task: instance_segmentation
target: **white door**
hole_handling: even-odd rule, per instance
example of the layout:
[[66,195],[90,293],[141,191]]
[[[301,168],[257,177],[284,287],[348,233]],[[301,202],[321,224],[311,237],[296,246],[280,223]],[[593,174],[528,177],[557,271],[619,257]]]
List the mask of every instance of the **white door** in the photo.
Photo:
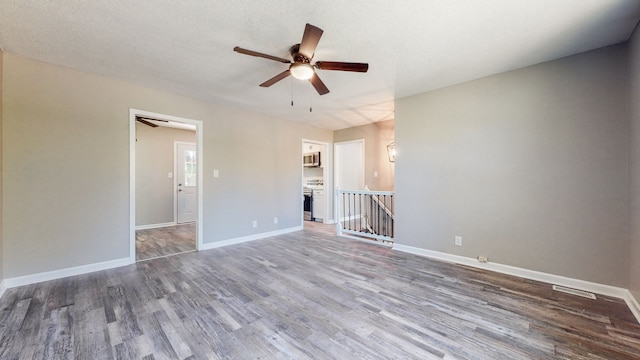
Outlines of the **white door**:
[[197,172],[196,149],[195,144],[185,143],[176,143],[176,171],[177,199],[176,203],[177,209],[177,223],[179,224],[196,221],[197,209]]
[[335,149],[334,163],[335,175],[335,186],[342,190],[363,190],[365,185],[364,174],[364,139],[359,140],[336,143],[334,147]]

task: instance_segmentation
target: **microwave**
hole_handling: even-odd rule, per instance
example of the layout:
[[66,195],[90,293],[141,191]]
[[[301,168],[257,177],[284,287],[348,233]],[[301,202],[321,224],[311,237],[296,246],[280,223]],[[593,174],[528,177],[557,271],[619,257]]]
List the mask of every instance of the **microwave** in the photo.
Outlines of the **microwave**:
[[321,164],[320,156],[320,152],[309,152],[311,153],[307,153],[303,154],[303,166],[306,167],[319,167]]

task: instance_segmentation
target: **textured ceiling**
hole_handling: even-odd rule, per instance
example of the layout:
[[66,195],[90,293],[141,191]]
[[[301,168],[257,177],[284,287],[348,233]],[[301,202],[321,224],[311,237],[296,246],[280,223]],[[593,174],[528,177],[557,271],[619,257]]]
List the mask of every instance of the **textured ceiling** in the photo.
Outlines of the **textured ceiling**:
[[[213,102],[226,104],[273,116],[329,129],[339,129],[393,118],[394,100],[400,98],[620,42],[626,41],[640,18],[640,0],[354,0],[350,1],[242,0],[227,1],[123,0],[0,0],[0,47],[7,52],[53,64],[116,78]],[[308,82],[288,78],[266,89],[257,85],[285,70],[286,64],[236,53],[231,50],[236,46],[287,58],[289,46],[300,42],[306,22],[325,30],[313,60],[368,62],[370,67],[367,74],[317,70],[319,75],[332,92],[320,97]]]

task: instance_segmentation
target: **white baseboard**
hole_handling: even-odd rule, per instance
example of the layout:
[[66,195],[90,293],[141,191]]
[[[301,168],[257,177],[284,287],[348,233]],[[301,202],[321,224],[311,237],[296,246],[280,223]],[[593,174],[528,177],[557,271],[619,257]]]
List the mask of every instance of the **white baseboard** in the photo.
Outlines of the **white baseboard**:
[[640,306],[628,289],[581,280],[527,269],[492,262],[484,263],[479,262],[477,259],[435,251],[404,245],[395,243],[393,249],[404,252],[426,257],[492,271],[547,283],[560,285],[572,288],[618,298],[625,300],[630,309],[640,324]]
[[167,227],[177,225],[173,222],[168,222],[166,223],[151,224],[143,225],[139,225],[135,227],[135,230],[142,230],[158,228]]
[[125,258],[97,263],[78,266],[74,267],[51,271],[16,277],[4,279],[3,283],[4,287],[9,288],[37,283],[72,276],[84,274],[128,265],[130,264],[130,258]]
[[303,226],[297,226],[295,227],[287,228],[270,232],[260,233],[242,237],[229,239],[210,243],[204,243],[200,250],[207,250],[227,246],[238,244],[242,243],[261,239],[280,235],[297,231],[303,230]]
[[5,293],[6,289],[4,280],[2,281],[0,281],[0,299],[4,293]]
[[640,321],[640,304],[630,291],[627,290],[627,295],[624,299],[627,304],[634,315],[638,321],[639,323]]

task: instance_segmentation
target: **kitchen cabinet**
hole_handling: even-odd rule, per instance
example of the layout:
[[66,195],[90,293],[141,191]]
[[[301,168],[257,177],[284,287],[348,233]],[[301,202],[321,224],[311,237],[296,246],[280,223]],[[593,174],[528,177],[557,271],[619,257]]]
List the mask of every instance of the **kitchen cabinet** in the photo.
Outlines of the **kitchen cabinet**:
[[315,221],[322,221],[324,217],[325,209],[325,198],[323,190],[313,189],[313,200],[312,205],[313,209],[312,213]]

